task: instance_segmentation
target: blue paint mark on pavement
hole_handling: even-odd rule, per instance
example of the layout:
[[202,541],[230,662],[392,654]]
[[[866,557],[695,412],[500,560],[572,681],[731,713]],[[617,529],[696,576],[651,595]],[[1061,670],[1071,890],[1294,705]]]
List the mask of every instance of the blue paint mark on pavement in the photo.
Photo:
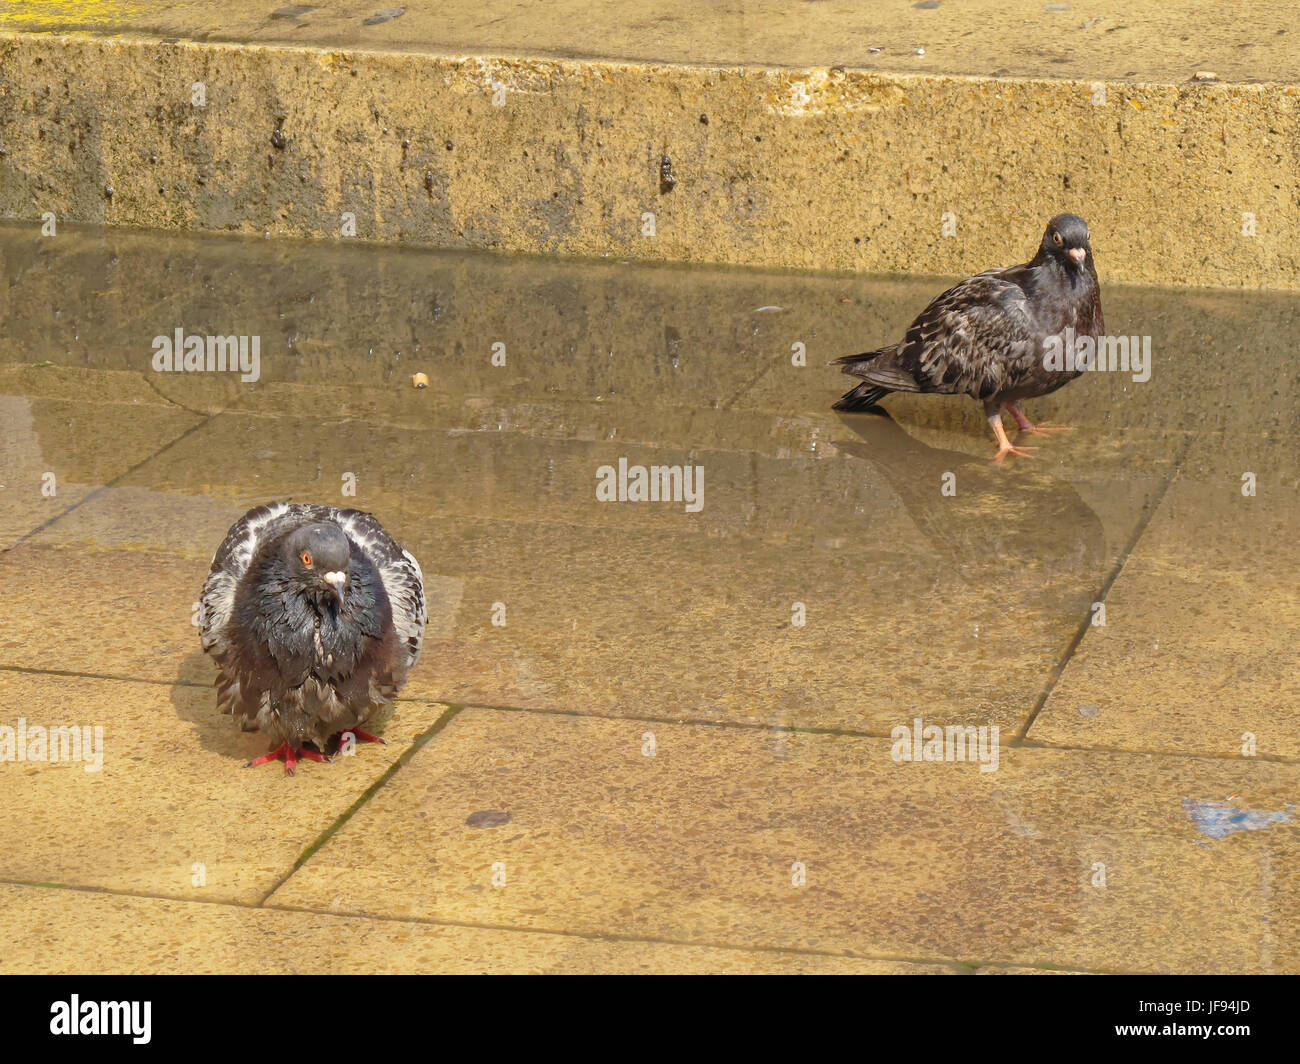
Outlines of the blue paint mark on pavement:
[[1269,811],[1245,809],[1234,806],[1224,801],[1201,801],[1184,797],[1183,807],[1202,833],[1218,840],[1240,831],[1260,830],[1291,821],[1294,806],[1288,805],[1283,810]]

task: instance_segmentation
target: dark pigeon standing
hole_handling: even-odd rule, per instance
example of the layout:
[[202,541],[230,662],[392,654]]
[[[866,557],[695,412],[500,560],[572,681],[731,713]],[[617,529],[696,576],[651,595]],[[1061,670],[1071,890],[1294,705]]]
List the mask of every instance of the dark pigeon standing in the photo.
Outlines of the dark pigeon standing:
[[1096,337],[1105,333],[1098,284],[1086,222],[1074,214],[1059,214],[1049,221],[1038,252],[1029,263],[980,273],[943,292],[915,319],[901,342],[872,352],[835,359],[845,373],[864,380],[835,404],[835,410],[865,411],[891,392],[965,394],[981,401],[999,446],[995,458],[1000,461],[1008,452],[1025,456],[1025,451],[1011,445],[1001,421],[1001,407],[1008,409],[1024,432],[1056,431],[1033,425],[1017,406],[1020,400],[1049,394],[1084,372],[1084,368],[1050,369],[1045,365],[1045,342],[1052,337],[1064,338],[1067,328],[1076,336]]
[[253,508],[234,524],[216,553],[201,596],[200,629],[203,649],[213,656],[220,670],[216,683],[220,710],[235,715],[244,730],[263,730],[278,745],[248,766],[282,759],[290,776],[299,758],[321,761],[332,740],[349,731],[361,740],[384,741],[360,729],[375,710],[395,697],[419,657],[426,619],[421,569],[413,556],[398,545],[372,515],[328,506],[281,502]]

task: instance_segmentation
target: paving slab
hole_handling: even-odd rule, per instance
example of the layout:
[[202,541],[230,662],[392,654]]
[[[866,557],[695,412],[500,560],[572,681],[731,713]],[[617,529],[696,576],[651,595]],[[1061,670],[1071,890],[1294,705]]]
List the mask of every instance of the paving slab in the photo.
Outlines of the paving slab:
[[504,929],[439,925],[117,895],[81,891],[0,884],[0,931],[7,946],[0,960],[0,974],[600,974],[955,974],[953,966],[775,951],[737,950],[641,941],[620,942]]
[[[1300,656],[1293,637],[1300,625],[1295,583],[1294,534],[1300,523],[1300,489],[1294,457],[1300,452],[1300,435],[1247,432],[1210,434],[1198,440],[1107,598],[1106,626],[1091,629],[1028,736],[1043,743],[1151,750],[1212,752],[1225,757],[1242,756],[1247,749],[1261,755],[1300,759]],[[1252,473],[1254,495],[1244,479]]]
[[[376,513],[424,565],[432,607],[425,657],[408,690],[410,697],[626,715],[879,730],[917,702],[972,722],[1022,724],[1121,552],[1128,546],[1185,449],[1196,384],[1223,389],[1222,418],[1292,419],[1290,385],[1272,385],[1286,356],[1275,328],[1294,307],[1286,297],[1198,297],[1175,309],[1161,293],[1120,289],[1115,319],[1159,336],[1154,384],[1103,373],[1083,379],[1031,412],[1080,426],[1019,467],[994,468],[976,403],[891,399],[896,422],[829,413],[844,379],[818,362],[894,336],[943,281],[871,281],[703,270],[676,271],[333,248],[305,261],[280,245],[112,234],[42,244],[10,233],[14,303],[5,326],[15,345],[56,355],[41,387],[67,390],[101,375],[212,416],[208,422],[5,560],[9,572],[42,574],[23,607],[36,624],[8,628],[0,665],[207,684],[212,667],[197,654],[190,615],[214,548],[248,506],[282,497],[360,506]],[[151,372],[149,338],[179,323],[263,335],[265,356],[259,381]],[[705,468],[704,509],[600,503],[595,496],[596,471],[619,461]],[[50,263],[77,279],[76,330],[47,337],[42,317],[19,310],[51,303]],[[1239,333],[1258,353],[1244,382],[1211,358],[1206,338]],[[86,597],[75,561],[90,553],[107,589]],[[119,624],[123,588],[140,588],[129,633]],[[505,337],[507,366],[490,365],[492,336]],[[405,369],[427,368],[434,386],[414,390]],[[793,344],[805,343],[811,365],[792,363]],[[498,601],[507,606],[505,627],[490,623]],[[355,473],[357,495],[343,495],[344,474]],[[70,624],[69,602],[92,624]]]
[[[27,371],[0,375],[0,549],[6,548],[76,505],[200,423],[201,417],[158,401],[144,402],[137,395],[132,402],[88,401],[84,398],[41,397],[39,383],[29,380],[44,371],[28,366]],[[30,388],[36,395],[22,394]]]
[[[789,361],[794,341],[807,346],[807,367],[787,379],[819,381],[827,393],[840,383],[823,363],[904,324],[934,293],[937,281],[760,272],[699,267],[680,271],[626,263],[599,264],[336,243],[324,245],[230,237],[200,240],[118,230],[74,229],[48,240],[16,227],[0,227],[0,268],[7,269],[9,301],[0,305],[0,362],[50,360],[58,366],[145,374],[149,388],[189,407],[212,411],[235,405],[243,410],[319,416],[323,408],[403,425],[496,426],[499,408],[567,409],[555,431],[580,434],[593,418],[607,433],[610,416],[598,408],[576,411],[573,402],[614,404],[624,434],[662,407],[696,408],[715,416],[772,365]],[[257,381],[240,383],[235,373],[151,373],[155,337],[171,338],[178,327],[188,335],[259,336]],[[418,391],[410,386],[414,371],[426,372],[431,387]],[[1024,232],[1030,245],[1040,237],[1035,225]]]
[[[810,446],[808,415],[821,415],[852,381],[825,364],[833,358],[895,342],[926,303],[957,278],[840,275],[562,261],[411,249],[83,230],[45,241],[24,230],[0,227],[0,269],[7,268],[9,301],[0,302],[0,363],[54,362],[52,381],[83,368],[139,374],[146,393],[210,413],[227,408],[315,418],[332,413],[400,426],[519,430],[559,437],[661,442],[667,433],[658,420],[665,408],[700,413],[669,427],[688,445],[719,444],[744,432],[750,449]],[[1286,339],[1297,315],[1295,297],[1279,293],[1178,291],[1111,284],[1108,248],[1096,239],[1108,326],[1116,335],[1150,339],[1150,379],[1136,383],[1133,372],[1094,373],[1027,407],[1032,414],[1089,428],[1184,435],[1210,428],[1296,429],[1300,395]],[[152,373],[153,340],[180,327],[189,335],[257,335],[261,354],[257,381],[241,384],[234,373]],[[978,404],[962,399],[894,397],[886,404],[912,428],[957,428],[972,436],[972,454],[983,454],[986,429]],[[1040,237],[1039,222],[1002,232],[998,248],[977,269],[1027,258]],[[781,424],[743,420],[756,410],[781,414]],[[427,373],[429,389],[410,387],[415,371]],[[505,365],[491,364],[497,343]],[[77,398],[69,382],[59,396]]]
[[[1006,474],[987,461],[921,446],[889,422],[867,427],[888,432],[859,443],[872,460],[834,455],[765,460],[739,453],[602,445],[507,436],[385,432],[356,422],[312,440],[315,426],[291,418],[216,417],[182,443],[0,560],[28,621],[0,622],[0,665],[205,683],[213,672],[198,652],[192,612],[214,548],[238,515],[255,502],[285,497],[370,508],[420,561],[428,580],[431,621],[422,661],[406,690],[411,697],[545,708],[560,704],[589,712],[887,730],[903,706],[926,705],[973,723],[1020,724],[1095,597],[1114,552],[1129,538],[1157,479],[1110,502],[1104,523],[1065,479],[1041,473]],[[622,454],[632,463],[702,464],[708,476],[705,510],[691,515],[680,503],[649,514],[595,500],[593,473]],[[896,493],[881,474],[925,465],[928,476]],[[357,472],[358,496],[335,492],[334,476]],[[960,479],[956,499],[941,494],[942,476],[952,469]],[[907,611],[863,604],[864,587],[874,603],[913,602]],[[38,572],[40,584],[15,579]]]
[[[975,403],[893,397],[890,418],[839,417],[826,408],[844,386],[825,358],[889,341],[944,282],[509,260],[456,254],[71,231],[52,241],[0,230],[0,405],[23,478],[53,459],[95,491],[39,530],[20,507],[2,511],[26,540],[0,554],[0,699],[27,723],[105,726],[105,766],[0,762],[0,880],[52,893],[45,914],[94,898],[114,936],[101,956],[127,970],[673,970],[1300,971],[1295,809],[1289,536],[1296,519],[1300,386],[1290,368],[1293,297],[1108,287],[1107,314],[1121,331],[1153,337],[1152,379],[1095,373],[1029,408],[1032,416],[1077,425],[1029,460],[995,467]],[[425,652],[378,746],[331,766],[304,764],[296,778],[238,767],[267,746],[218,714],[192,610],[216,543],[249,505],[284,496],[369,508],[422,560],[431,606]],[[176,327],[261,334],[266,352],[257,383],[150,370],[150,337]],[[1000,768],[892,762],[889,729],[915,719],[1001,727]],[[595,501],[596,469],[618,462],[704,466],[704,509]],[[1119,560],[1104,627],[1074,638]],[[1007,746],[1066,657],[1066,670],[1021,746]],[[125,935],[149,911],[160,915],[136,951]],[[1238,756],[1243,731],[1257,735],[1259,759]],[[268,968],[242,955],[248,941],[265,944]],[[449,703],[470,708],[429,736]],[[504,368],[488,360],[498,336],[511,354]],[[1255,498],[1240,495],[1244,471],[1257,474]],[[357,942],[320,944],[345,924]],[[97,964],[70,943],[61,957]],[[417,365],[433,386],[410,387]]]
[[[1287,425],[1295,415],[1278,328],[1295,309],[1287,297],[1194,295],[1177,303],[1159,291],[1119,289],[1110,310],[1123,327],[1157,334],[1153,379],[1141,385],[1120,374],[1092,374],[1030,411],[1080,427],[1019,467],[994,468],[976,403],[890,399],[896,420],[837,417],[826,408],[845,384],[825,359],[893,337],[944,280],[879,280],[513,261],[466,255],[328,248],[309,257],[270,242],[181,240],[148,234],[80,234],[46,243],[13,232],[3,236],[14,299],[4,323],[11,360],[28,351],[54,356],[42,371],[10,363],[23,388],[58,397],[102,379],[211,416],[204,425],[26,544],[7,571],[42,574],[24,608],[37,624],[9,629],[0,665],[206,684],[212,669],[196,652],[190,616],[213,549],[246,507],[282,496],[360,506],[376,513],[423,562],[433,607],[425,657],[408,690],[416,698],[651,716],[878,730],[914,700],[975,721],[1022,724],[1109,572],[1171,476],[1201,411],[1197,383],[1224,396],[1215,417]],[[263,336],[260,380],[152,372],[150,338],[180,324]],[[707,477],[704,509],[599,503],[595,473],[623,458],[634,464],[703,465]],[[1256,358],[1234,377],[1211,352],[1227,339],[1252,345]],[[75,294],[53,333],[40,309],[58,301],[51,277],[67,274]],[[106,589],[86,597],[74,561],[89,552]],[[131,639],[119,622],[123,587],[153,589],[132,599]],[[491,338],[502,336],[508,364],[490,365]],[[432,387],[412,389],[407,369],[427,369]],[[507,604],[506,627],[491,625],[495,602]],[[357,495],[343,495],[344,473],[356,474]],[[70,602],[94,624],[69,624]],[[794,344],[805,344],[808,366],[793,364]]]
[[[240,732],[230,718],[217,713],[212,689],[0,671],[0,700],[7,709],[3,725],[12,730],[10,759],[0,762],[4,799],[0,813],[0,880],[83,886],[192,899],[257,902],[290,870],[300,855],[438,719],[442,706],[405,702],[383,729],[388,745],[360,744],[356,754],[328,764],[306,763],[290,778],[276,764],[245,770],[242,765],[268,748],[265,737]],[[91,728],[91,744],[81,746],[81,761],[70,735],[59,740],[57,761],[53,740],[37,745],[36,728]]]
[[1293,970],[1295,930],[1296,830],[1293,819],[1219,838],[1204,833],[1184,802],[1221,799],[1236,791],[1255,810],[1285,810],[1295,793],[1296,766],[1026,749],[1004,750],[996,772],[961,762],[895,763],[889,740],[598,720],[583,717],[469,709],[462,712],[272,896],[272,904],[573,931],[631,934],[720,944],[844,950],[879,956],[938,956],[975,963],[992,959],[1035,967],[1186,972]]

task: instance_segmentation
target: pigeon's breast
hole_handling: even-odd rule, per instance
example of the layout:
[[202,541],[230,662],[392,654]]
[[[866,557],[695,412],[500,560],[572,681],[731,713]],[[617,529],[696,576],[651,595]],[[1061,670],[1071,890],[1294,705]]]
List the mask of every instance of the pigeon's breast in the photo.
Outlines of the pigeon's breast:
[[364,648],[364,637],[359,627],[347,618],[331,614],[320,618],[312,632],[312,643],[314,658],[313,673],[323,680],[332,680],[348,676],[357,670],[362,660]]

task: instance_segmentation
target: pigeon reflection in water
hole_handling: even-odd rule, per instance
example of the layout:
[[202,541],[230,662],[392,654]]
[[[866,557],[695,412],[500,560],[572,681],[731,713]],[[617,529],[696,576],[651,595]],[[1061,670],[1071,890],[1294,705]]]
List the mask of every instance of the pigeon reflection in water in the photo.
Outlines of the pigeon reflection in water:
[[[843,453],[868,462],[887,479],[911,520],[943,561],[951,565],[958,577],[977,586],[1042,588],[1062,581],[1076,589],[1085,610],[1104,580],[1106,549],[1104,525],[1069,482],[1026,467],[1010,480],[987,462],[961,452],[931,447],[910,436],[882,408],[873,416],[840,416],[841,423],[860,440],[835,439],[834,446]],[[956,495],[941,494],[944,474],[955,474]]]

